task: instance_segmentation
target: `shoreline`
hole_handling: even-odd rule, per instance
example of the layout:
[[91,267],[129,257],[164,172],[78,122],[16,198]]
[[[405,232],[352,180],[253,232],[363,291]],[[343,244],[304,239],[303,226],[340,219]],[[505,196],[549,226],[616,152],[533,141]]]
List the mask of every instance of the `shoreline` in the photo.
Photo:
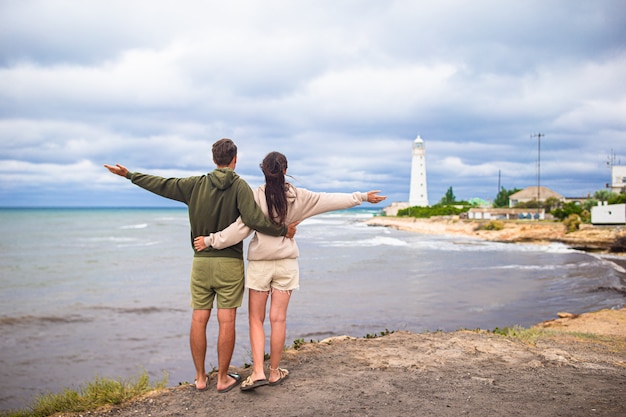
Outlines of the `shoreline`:
[[555,222],[502,221],[503,226],[502,230],[484,230],[478,228],[490,221],[486,220],[466,220],[455,218],[448,218],[436,217],[424,219],[403,217],[377,216],[365,221],[368,226],[377,227],[388,227],[420,234],[465,236],[490,241],[506,243],[525,243],[538,244],[561,243],[573,249],[598,254],[626,258],[626,252],[610,252],[611,245],[619,238],[626,237],[626,226],[595,226],[584,224],[576,231],[566,234],[564,224]]

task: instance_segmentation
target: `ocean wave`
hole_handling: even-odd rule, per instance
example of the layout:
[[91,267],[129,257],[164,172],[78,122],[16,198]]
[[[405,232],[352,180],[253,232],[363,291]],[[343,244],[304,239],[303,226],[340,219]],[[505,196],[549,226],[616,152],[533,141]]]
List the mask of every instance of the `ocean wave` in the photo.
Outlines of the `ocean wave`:
[[591,253],[590,255],[599,260],[603,264],[608,266],[620,273],[626,274],[626,258],[617,256],[603,255],[599,255]]
[[88,322],[93,320],[78,315],[58,316],[40,316],[26,315],[24,316],[10,317],[6,316],[0,317],[0,326],[8,326],[31,325],[42,324],[40,325],[55,324],[59,324],[83,322]]
[[474,306],[469,308],[469,311],[473,312],[482,313],[497,310],[502,308],[506,305],[503,303],[494,303]]
[[148,227],[148,224],[146,223],[138,223],[140,224],[127,225],[121,226],[120,229],[143,229]]
[[357,224],[367,226],[365,221],[374,217],[374,212],[370,212],[362,211],[364,212],[347,213],[337,212],[325,213],[303,220],[301,224],[308,225],[330,224],[337,225],[337,224],[352,225]]
[[591,290],[589,291],[594,292],[610,292],[620,294],[626,297],[626,288],[622,288],[606,286],[601,286]]
[[551,271],[565,269],[577,269],[581,266],[577,264],[549,265],[551,264],[543,265],[529,265],[511,264],[507,264],[509,265],[495,266],[485,268],[481,268],[487,270],[516,270],[539,271]]
[[99,243],[103,242],[116,243],[127,243],[136,241],[139,239],[127,237],[107,236],[95,236],[97,237],[83,238],[82,241],[87,242]]
[[456,252],[492,252],[490,251],[521,253],[537,253],[560,254],[575,253],[580,252],[559,243],[544,245],[498,242],[488,241],[472,238],[462,238],[456,237],[453,239],[448,238],[412,239],[409,240],[411,246],[417,248]]
[[409,244],[405,241],[400,239],[389,237],[380,236],[376,236],[369,239],[360,240],[340,241],[331,241],[321,245],[331,247],[354,247],[358,246],[363,247],[388,246],[406,246]]
[[299,226],[322,225],[336,225],[346,223],[344,219],[320,218],[310,218],[303,220],[299,225]]
[[102,306],[94,306],[89,309],[96,310],[102,310],[111,311],[115,313],[124,314],[135,314],[139,315],[156,314],[162,313],[181,312],[186,312],[187,310],[183,309],[171,308],[157,307],[153,306],[139,307],[124,307]]
[[165,216],[163,217],[156,217],[155,219],[156,221],[175,222],[180,222],[186,224],[188,223],[188,221],[187,217],[179,217]]
[[144,247],[157,245],[162,243],[163,242],[159,240],[153,241],[134,241],[136,240],[125,243],[121,243],[116,246],[120,248],[135,247]]
[[381,211],[377,209],[356,209],[358,210],[350,209],[346,210],[338,210],[320,214],[316,217],[331,217],[347,219],[354,218],[369,218],[373,217]]
[[160,240],[149,240],[141,238],[124,237],[112,236],[104,236],[100,237],[93,237],[81,239],[80,241],[88,244],[89,245],[100,245],[108,243],[113,243],[117,248],[137,247],[141,247],[152,246],[157,245],[163,242]]

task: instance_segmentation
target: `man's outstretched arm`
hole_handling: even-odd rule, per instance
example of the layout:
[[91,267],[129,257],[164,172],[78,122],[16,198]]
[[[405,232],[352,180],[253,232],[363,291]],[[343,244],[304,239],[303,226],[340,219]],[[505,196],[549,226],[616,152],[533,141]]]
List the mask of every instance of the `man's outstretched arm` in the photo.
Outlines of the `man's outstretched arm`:
[[163,197],[188,204],[190,195],[194,184],[194,178],[164,178],[159,176],[144,174],[137,172],[131,172],[124,166],[120,164],[110,165],[104,163],[104,167],[108,169],[111,173],[124,177],[132,181],[132,183],[146,190]]

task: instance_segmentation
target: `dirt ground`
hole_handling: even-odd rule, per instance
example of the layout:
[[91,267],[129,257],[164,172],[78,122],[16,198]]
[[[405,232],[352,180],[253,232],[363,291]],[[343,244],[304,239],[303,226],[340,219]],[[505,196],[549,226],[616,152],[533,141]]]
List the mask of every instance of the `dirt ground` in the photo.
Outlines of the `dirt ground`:
[[[463,331],[416,334],[399,332],[372,339],[342,337],[304,345],[297,350],[288,350],[281,366],[290,369],[290,376],[282,385],[258,387],[254,392],[242,392],[237,388],[225,394],[216,393],[214,378],[208,391],[199,393],[190,385],[162,390],[120,406],[72,415],[99,417],[168,416],[519,416],[626,416],[626,308],[619,310],[607,310],[556,319],[537,325],[551,330],[536,340],[529,342],[481,331]],[[235,369],[246,377],[250,370]]]

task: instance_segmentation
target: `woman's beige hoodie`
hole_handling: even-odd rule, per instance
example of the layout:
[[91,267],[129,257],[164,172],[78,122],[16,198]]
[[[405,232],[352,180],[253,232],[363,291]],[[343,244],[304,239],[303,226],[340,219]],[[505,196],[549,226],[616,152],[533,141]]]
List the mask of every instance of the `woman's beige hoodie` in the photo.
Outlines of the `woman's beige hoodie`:
[[[287,215],[285,224],[301,221],[321,213],[353,207],[358,205],[367,200],[367,193],[357,192],[351,193],[326,193],[314,192],[301,188],[297,188],[290,183],[286,183],[286,191],[288,203]],[[274,260],[299,257],[299,251],[295,239],[270,236],[256,231],[249,244],[247,259],[252,261],[259,260]],[[247,237],[254,231],[248,227],[239,218],[224,230],[205,237],[205,244],[216,249],[223,249],[238,243]],[[269,217],[268,208],[265,196],[265,184],[253,191],[256,203],[260,206],[264,214]]]

